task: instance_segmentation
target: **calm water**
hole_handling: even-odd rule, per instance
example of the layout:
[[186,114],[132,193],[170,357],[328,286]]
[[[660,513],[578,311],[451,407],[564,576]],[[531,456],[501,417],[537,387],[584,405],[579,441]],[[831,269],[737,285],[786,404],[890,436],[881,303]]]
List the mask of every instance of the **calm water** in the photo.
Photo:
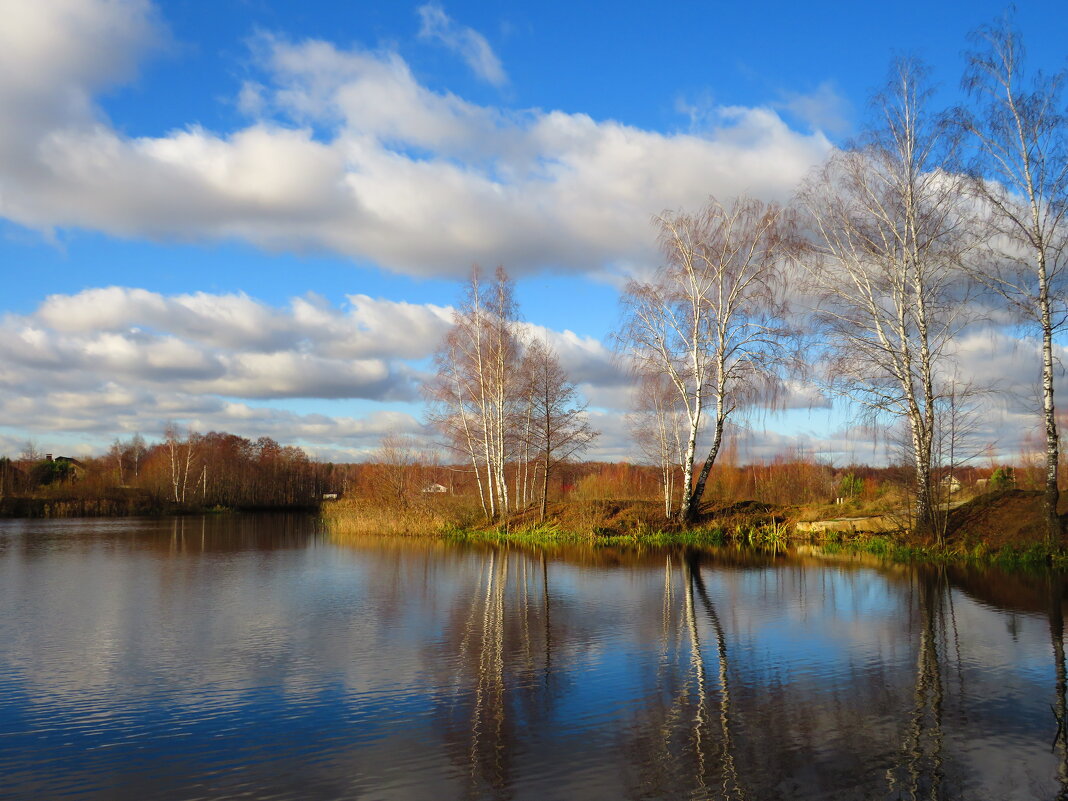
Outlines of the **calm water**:
[[681,799],[1049,799],[1068,786],[1065,749],[1056,718],[1064,708],[1063,579],[1060,575],[941,570],[731,552],[579,550],[549,553],[392,540],[335,545],[302,516],[159,520],[0,522],[0,798]]

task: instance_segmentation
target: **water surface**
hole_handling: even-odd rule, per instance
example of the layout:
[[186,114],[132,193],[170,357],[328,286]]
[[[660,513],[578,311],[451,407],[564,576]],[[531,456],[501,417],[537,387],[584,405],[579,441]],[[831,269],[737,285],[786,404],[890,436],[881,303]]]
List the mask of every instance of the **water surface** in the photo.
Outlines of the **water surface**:
[[234,516],[157,520],[0,522],[0,798],[118,798],[621,799],[1008,799],[1055,798],[1068,787],[1064,736],[1063,575],[928,568],[735,551],[575,549],[545,552],[393,539],[332,543],[307,516]]

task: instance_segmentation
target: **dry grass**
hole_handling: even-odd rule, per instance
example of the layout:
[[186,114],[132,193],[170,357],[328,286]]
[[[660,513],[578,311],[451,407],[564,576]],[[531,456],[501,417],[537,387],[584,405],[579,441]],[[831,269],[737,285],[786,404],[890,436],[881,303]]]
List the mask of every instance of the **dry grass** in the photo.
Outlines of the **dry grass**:
[[571,538],[642,537],[680,534],[690,531],[755,529],[783,523],[785,519],[780,508],[754,502],[705,505],[698,521],[691,527],[682,527],[674,520],[665,519],[661,502],[639,499],[571,499],[550,504],[546,520],[540,520],[536,508],[512,513],[507,520],[486,521],[479,506],[472,499],[452,496],[432,498],[425,502],[402,505],[386,505],[372,499],[343,500],[325,505],[321,514],[328,528],[335,536],[436,536],[459,533],[496,535],[502,532]]
[[437,497],[428,501],[405,506],[380,504],[366,500],[342,500],[325,504],[322,508],[322,517],[330,532],[336,536],[434,536],[477,524],[481,517],[480,510],[471,507],[461,499]]

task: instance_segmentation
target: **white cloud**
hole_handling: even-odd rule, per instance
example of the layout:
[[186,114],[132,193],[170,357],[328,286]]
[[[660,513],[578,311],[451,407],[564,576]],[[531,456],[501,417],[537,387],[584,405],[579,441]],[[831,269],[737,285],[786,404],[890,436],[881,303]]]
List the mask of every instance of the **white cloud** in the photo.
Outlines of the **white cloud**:
[[[242,293],[165,295],[137,288],[108,287],[46,298],[32,314],[0,316],[0,418],[15,438],[59,432],[81,436],[103,445],[115,435],[140,431],[153,436],[170,419],[199,430],[222,429],[248,436],[268,435],[285,442],[298,442],[335,460],[374,446],[390,421],[428,443],[432,438],[415,417],[426,364],[451,322],[451,308],[352,295],[339,307],[313,295],[297,297],[284,306],[271,306]],[[1036,386],[1038,351],[1035,341],[1015,339],[1008,328],[972,330],[955,340],[962,375],[999,392],[980,399],[977,424],[957,453],[980,453],[990,443],[1001,455],[1015,458],[1037,430],[1038,417],[1029,388]],[[630,406],[633,382],[604,341],[524,322],[525,335],[546,340],[559,352],[561,363],[590,403],[593,425],[604,433],[588,456],[609,459],[633,458],[636,453],[624,424]],[[766,458],[803,449],[838,462],[884,460],[885,440],[873,443],[872,431],[827,433],[826,401],[808,384],[793,383],[782,405],[793,412],[785,434],[779,416],[756,414],[750,431],[740,442],[742,460]],[[361,420],[337,414],[298,414],[285,408],[285,399],[347,400],[399,405]],[[805,408],[818,410],[808,432],[796,432]],[[1068,382],[1060,377],[1057,392],[1068,393]],[[1058,347],[1058,358],[1068,361],[1068,348]]]
[[780,100],[774,104],[775,108],[785,111],[808,125],[813,129],[839,135],[847,132],[851,126],[849,104],[831,82],[823,82],[811,92],[782,92]]
[[[410,412],[383,409],[362,419],[303,413],[261,406],[285,399],[326,399],[408,404],[419,401],[423,366],[438,346],[452,319],[452,308],[351,295],[340,309],[313,295],[294,298],[284,307],[272,307],[244,294],[208,294],[167,295],[136,288],[106,287],[47,297],[32,314],[0,316],[0,420],[14,430],[79,434],[104,442],[115,435],[141,431],[151,435],[172,420],[199,430],[222,429],[249,436],[270,435],[281,441],[305,443],[321,451],[371,447],[391,426],[429,440],[429,434]],[[609,351],[595,339],[528,325],[529,332],[549,341],[558,350],[565,368],[588,387],[615,386],[622,380]]]
[[111,125],[92,102],[96,93],[130,75],[139,55],[158,35],[150,5],[132,0],[51,0],[13,6],[17,22],[0,30],[0,49],[9,63],[0,76],[0,216],[38,230],[78,227],[126,237],[204,241],[236,238],[269,250],[332,251],[415,275],[462,275],[473,263],[506,265],[514,275],[544,269],[595,272],[623,263],[639,264],[655,258],[649,217],[665,208],[695,207],[710,193],[724,196],[746,191],[766,198],[786,199],[796,182],[831,147],[823,134],[798,134],[770,108],[717,108],[701,133],[661,133],[559,111],[482,106],[419,84],[402,58],[391,51],[341,50],[326,41],[289,42],[264,35],[257,44],[264,74],[244,85],[236,101],[257,120],[239,131],[215,132],[193,125],[160,136],[126,137]]
[[35,125],[69,119],[83,118],[92,112],[92,92],[131,77],[142,53],[163,38],[152,4],[147,0],[51,0],[29,3],[18,0],[2,0],[0,8],[4,23],[0,28],[0,73],[4,95],[18,104],[20,112],[35,112],[27,122],[27,135],[39,133]]
[[418,400],[418,374],[405,360],[426,358],[433,352],[451,321],[451,309],[430,304],[419,305],[352,295],[346,309],[336,309],[314,295],[292,299],[289,308],[272,308],[243,294],[215,295],[204,293],[168,296],[140,289],[109,287],[47,297],[36,312],[29,316],[7,315],[0,322],[0,385],[15,389],[27,380],[38,380],[54,387],[92,383],[104,376],[161,388],[178,381],[189,392],[243,398],[361,398],[379,400]]
[[[287,442],[300,442],[321,450],[372,447],[386,421],[395,420],[402,430],[429,439],[412,411],[383,411],[364,420],[321,414],[298,414],[276,406],[288,398],[398,403],[401,410],[418,401],[427,361],[451,323],[451,308],[351,295],[341,308],[313,295],[294,298],[286,306],[274,307],[241,293],[167,295],[136,288],[106,287],[47,297],[32,314],[0,317],[0,418],[13,432],[68,432],[104,441],[119,433],[156,432],[170,419],[201,430],[224,429],[250,436],[266,434]],[[1003,455],[1016,456],[1037,428],[1038,416],[1032,406],[1038,366],[1037,343],[1014,338],[1006,328],[974,329],[955,340],[962,373],[981,387],[996,385],[997,393],[980,399],[978,423],[957,453],[980,452],[989,442]],[[590,402],[594,426],[605,433],[590,452],[591,458],[619,459],[636,455],[623,421],[631,405],[633,382],[604,341],[524,322],[525,335],[546,340],[559,354],[562,365]],[[741,443],[743,458],[768,458],[802,448],[844,464],[853,459],[878,461],[884,458],[883,443],[872,444],[872,431],[831,434],[821,430],[783,435],[780,417],[758,415]],[[796,431],[798,415],[806,409],[822,410],[814,417],[826,417],[826,401],[808,384],[794,382],[789,388],[782,407],[795,411],[789,429]],[[1058,393],[1068,392],[1068,381],[1058,379]],[[1059,359],[1068,360],[1068,348],[1058,348]]]
[[436,40],[458,55],[480,79],[498,87],[507,83],[507,76],[499,59],[483,35],[470,28],[459,24],[445,13],[442,7],[436,3],[428,3],[416,9],[421,22],[419,38]]

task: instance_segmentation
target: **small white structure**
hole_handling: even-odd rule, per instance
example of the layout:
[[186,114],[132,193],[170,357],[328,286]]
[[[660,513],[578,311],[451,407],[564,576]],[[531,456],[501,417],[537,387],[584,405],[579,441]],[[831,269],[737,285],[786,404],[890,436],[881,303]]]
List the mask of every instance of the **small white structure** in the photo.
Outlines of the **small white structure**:
[[961,487],[961,483],[954,475],[950,474],[945,476],[941,480],[941,484],[942,488],[952,494],[960,491]]
[[323,500],[338,500],[338,493],[324,493],[322,497]]
[[427,486],[422,489],[422,493],[444,493],[448,492],[447,488],[440,484],[435,483]]

